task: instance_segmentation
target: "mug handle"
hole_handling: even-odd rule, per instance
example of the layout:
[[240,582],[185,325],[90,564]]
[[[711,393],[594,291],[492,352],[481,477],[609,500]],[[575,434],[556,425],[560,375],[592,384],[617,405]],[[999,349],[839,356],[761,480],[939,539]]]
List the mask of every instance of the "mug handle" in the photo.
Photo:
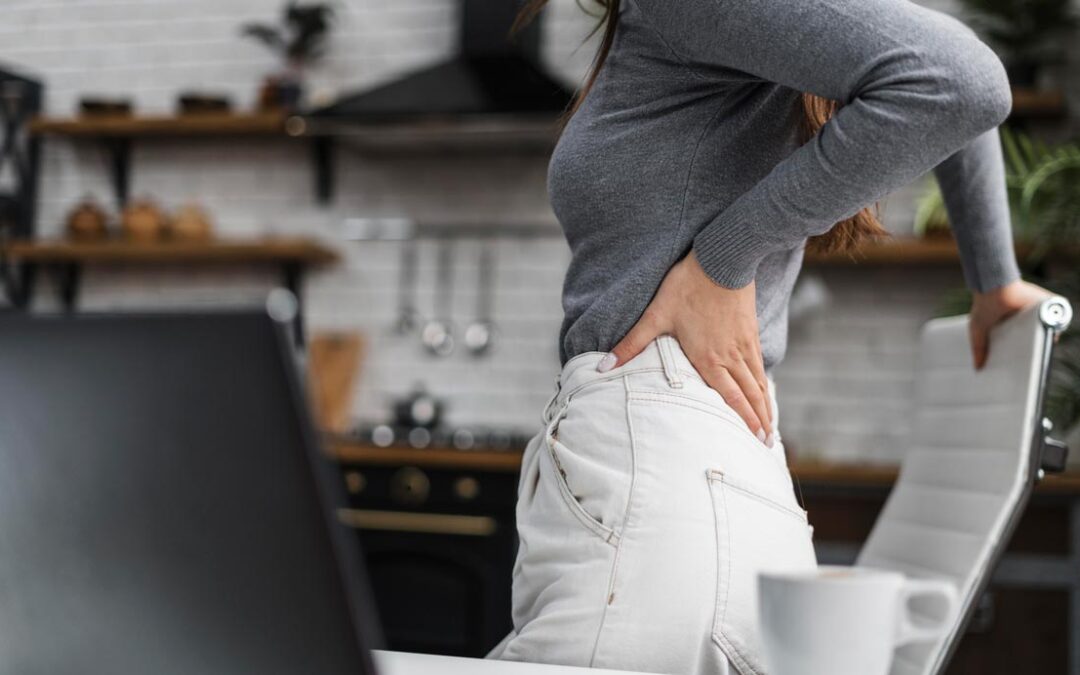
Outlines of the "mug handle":
[[[951,582],[943,580],[928,580],[906,579],[900,591],[899,616],[897,636],[895,642],[897,646],[913,643],[933,641],[946,634],[951,629],[958,602],[957,590]],[[917,625],[912,620],[908,601],[914,597],[936,597],[941,599],[946,605],[944,618],[934,625]]]

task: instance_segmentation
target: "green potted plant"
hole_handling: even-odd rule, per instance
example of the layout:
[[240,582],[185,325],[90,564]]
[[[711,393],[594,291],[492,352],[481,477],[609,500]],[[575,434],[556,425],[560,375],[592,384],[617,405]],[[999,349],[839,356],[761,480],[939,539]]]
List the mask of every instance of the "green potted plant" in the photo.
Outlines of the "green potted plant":
[[[1080,140],[1051,144],[1003,125],[999,130],[1005,160],[1007,193],[1015,239],[1026,251],[1029,265],[1045,264],[1047,256],[1062,245],[1074,247],[1080,245]],[[917,236],[924,237],[933,231],[948,227],[948,218],[937,182],[929,178],[928,188],[917,202],[913,228]]]
[[324,3],[302,4],[296,0],[292,0],[284,6],[279,25],[259,23],[249,23],[241,26],[241,34],[255,39],[264,44],[282,60],[282,70],[267,77],[262,86],[259,98],[259,107],[265,109],[295,109],[300,103],[303,93],[303,80],[305,69],[324,55],[326,40],[334,14],[332,6]]

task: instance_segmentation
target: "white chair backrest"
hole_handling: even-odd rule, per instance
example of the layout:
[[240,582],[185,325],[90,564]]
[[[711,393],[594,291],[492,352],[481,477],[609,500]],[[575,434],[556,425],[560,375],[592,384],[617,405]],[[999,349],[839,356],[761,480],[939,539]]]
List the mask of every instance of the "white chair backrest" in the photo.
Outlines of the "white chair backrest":
[[[891,675],[928,675],[942,672],[1036,482],[1043,435],[1041,410],[1053,333],[1066,325],[1072,313],[1065,299],[1054,298],[1008,319],[992,331],[989,361],[980,372],[973,369],[966,316],[932,320],[922,330],[910,442],[899,477],[855,564],[861,566],[892,569],[912,577],[947,579],[955,583],[961,603],[951,632],[936,642],[902,646],[896,652]],[[913,610],[933,617],[941,608],[914,603]]]

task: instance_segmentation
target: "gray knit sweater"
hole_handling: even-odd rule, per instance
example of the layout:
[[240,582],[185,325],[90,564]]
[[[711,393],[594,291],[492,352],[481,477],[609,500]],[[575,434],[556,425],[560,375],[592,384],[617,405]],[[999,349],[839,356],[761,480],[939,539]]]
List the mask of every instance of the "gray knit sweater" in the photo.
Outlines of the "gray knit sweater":
[[[933,169],[942,188],[969,287],[985,291],[1019,278],[1012,246],[1001,148],[996,128],[1011,111],[1011,92],[1001,61],[967,26],[946,15],[903,0],[623,0],[614,44],[592,90],[559,139],[548,166],[548,195],[573,253],[564,284],[560,354],[562,362],[584,351],[609,351],[639,319],[669,268],[693,248],[708,276],[724,287],[739,288],[756,279],[758,320],[765,365],[769,370],[782,359],[786,345],[788,301],[802,261],[806,238],[829,230],[833,225]],[[800,91],[844,102],[843,108],[807,143],[799,145]]]

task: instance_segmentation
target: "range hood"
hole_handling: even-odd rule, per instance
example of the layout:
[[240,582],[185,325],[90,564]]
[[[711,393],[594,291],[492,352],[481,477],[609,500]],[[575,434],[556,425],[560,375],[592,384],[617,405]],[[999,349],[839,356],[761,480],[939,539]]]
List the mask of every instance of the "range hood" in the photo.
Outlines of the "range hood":
[[332,104],[303,114],[302,133],[365,136],[371,141],[391,144],[407,139],[420,143],[447,138],[526,141],[530,139],[549,141],[553,137],[558,116],[570,106],[574,94],[540,66],[540,16],[510,39],[508,32],[521,3],[517,0],[460,0],[460,44],[457,53],[449,59],[374,88],[341,97]]

